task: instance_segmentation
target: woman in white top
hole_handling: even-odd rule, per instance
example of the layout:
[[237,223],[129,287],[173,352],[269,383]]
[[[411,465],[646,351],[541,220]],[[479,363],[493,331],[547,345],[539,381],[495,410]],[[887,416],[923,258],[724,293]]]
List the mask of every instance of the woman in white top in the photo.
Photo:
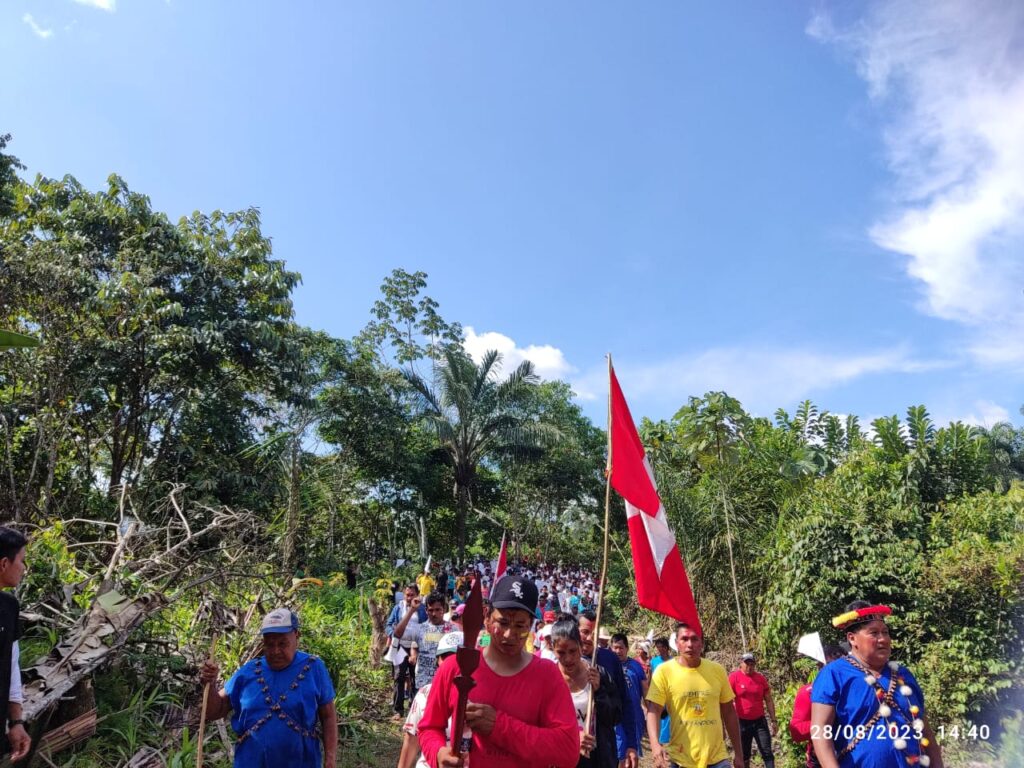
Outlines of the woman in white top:
[[[602,668],[588,664],[582,657],[582,644],[576,619],[564,614],[551,628],[550,637],[559,668],[572,696],[580,732],[580,758],[577,768],[617,768],[617,757],[614,727],[621,717],[621,704],[614,683]],[[589,699],[593,690],[594,701],[590,732],[585,732],[584,727]]]

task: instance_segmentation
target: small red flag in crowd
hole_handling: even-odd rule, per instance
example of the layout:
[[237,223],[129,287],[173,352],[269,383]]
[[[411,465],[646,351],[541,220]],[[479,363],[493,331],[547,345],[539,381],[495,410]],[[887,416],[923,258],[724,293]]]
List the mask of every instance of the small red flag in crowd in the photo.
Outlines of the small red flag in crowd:
[[668,525],[665,509],[659,498],[653,472],[613,369],[609,364],[610,386],[610,443],[611,459],[610,480],[612,487],[624,498],[640,605],[686,623],[699,632],[701,627],[691,588],[675,537]]
[[503,534],[500,551],[495,571],[494,582],[495,583],[506,575],[507,565],[507,548],[505,534]]

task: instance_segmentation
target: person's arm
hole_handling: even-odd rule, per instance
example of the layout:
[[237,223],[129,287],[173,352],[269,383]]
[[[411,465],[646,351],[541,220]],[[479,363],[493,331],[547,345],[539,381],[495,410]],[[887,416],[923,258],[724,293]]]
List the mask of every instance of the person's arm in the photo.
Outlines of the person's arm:
[[[23,692],[20,668],[20,652],[19,643],[16,639],[12,644],[10,685],[9,690],[7,715],[9,721],[22,720],[22,712]],[[11,762],[20,761],[28,752],[31,746],[31,739],[23,725],[19,724],[11,727],[8,733],[8,738],[11,748]]]
[[388,637],[393,637],[395,627],[399,619],[401,604],[397,603],[390,611],[386,624],[385,630]]
[[336,765],[337,757],[338,728],[335,704],[333,700],[321,705],[318,709],[318,714],[321,726],[324,752],[324,760],[323,765],[332,768]]
[[[11,747],[10,758],[11,762],[18,762],[28,754],[31,744],[31,739],[22,723],[10,727],[7,733],[7,737]],[[8,720],[22,720],[22,706],[20,702],[8,701]]]
[[778,734],[778,724],[774,702],[769,684],[765,678],[764,705],[769,717],[770,722],[773,730],[773,735]]
[[211,686],[206,705],[206,718],[210,721],[221,719],[231,712],[232,707],[226,689],[216,687],[217,680],[219,675],[219,666],[208,658],[203,664],[200,673],[200,683]]
[[574,710],[571,721],[565,714],[550,716],[551,707],[541,716],[546,725],[532,725],[519,720],[504,712],[497,711],[488,705],[471,703],[467,708],[467,715],[471,709],[479,714],[472,730],[489,736],[492,742],[504,750],[524,760],[543,754],[551,766],[558,768],[575,768],[579,758],[580,738]]
[[[926,713],[922,711],[919,716],[923,723],[921,748],[923,753],[929,757],[929,768],[943,768],[944,762],[940,747],[930,726]],[[918,700],[923,702],[924,697],[917,680],[909,670],[904,669],[903,673],[914,692]]]
[[11,672],[9,692],[9,701],[19,703],[23,703],[23,692],[20,668],[20,654],[19,641],[15,640],[12,644],[11,667]]
[[795,697],[793,713],[789,725],[789,733],[794,742],[801,743],[809,741],[811,734],[811,706],[810,689],[805,686],[800,689]]
[[405,731],[401,751],[397,765],[397,768],[414,768],[420,753],[420,749],[417,736],[410,732]]
[[207,701],[206,716],[207,721],[216,721],[228,715],[232,709],[229,697],[225,689],[211,690]]
[[668,700],[668,692],[665,688],[665,681],[664,674],[659,675],[652,667],[652,675],[647,698],[646,727],[655,768],[667,768],[669,762],[667,753],[660,741],[660,734],[662,718],[665,713],[665,706]]
[[404,636],[404,634],[413,615],[418,615],[419,605],[419,598],[414,596],[410,608],[402,619],[395,628],[393,634],[394,637],[400,639]]
[[720,703],[720,713],[734,753],[734,765],[738,768],[743,768],[744,763],[741,745],[739,721],[732,699],[731,701]]
[[421,750],[427,763],[434,768],[444,764],[439,761],[439,753],[447,746],[446,732],[449,718],[454,714],[455,702],[450,700],[451,679],[458,670],[457,664],[453,667],[446,662],[440,666],[436,673],[420,720],[417,727],[417,736]]
[[410,707],[408,716],[403,726],[404,735],[402,748],[397,768],[414,768],[420,753],[420,746],[417,738],[419,725],[423,715],[429,689],[419,689]]
[[811,711],[811,744],[821,768],[839,768],[839,763],[835,753],[834,743],[831,737],[832,724],[835,716],[835,709],[832,705],[814,702],[812,698]]
[[647,699],[646,727],[651,749],[652,758],[656,768],[665,768],[668,763],[664,749],[660,742],[660,720],[663,709],[663,705],[649,699]]

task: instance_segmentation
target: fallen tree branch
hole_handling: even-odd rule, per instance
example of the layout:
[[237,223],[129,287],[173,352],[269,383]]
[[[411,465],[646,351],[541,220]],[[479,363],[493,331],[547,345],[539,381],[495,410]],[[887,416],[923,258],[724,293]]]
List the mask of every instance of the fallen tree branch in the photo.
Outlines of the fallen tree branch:
[[112,657],[125,643],[133,630],[150,616],[163,608],[167,603],[165,596],[155,593],[129,600],[114,590],[97,598],[88,612],[78,621],[65,640],[59,644],[39,663],[24,670],[23,675],[27,680],[24,689],[23,713],[26,720],[32,720],[54,704],[80,681]]

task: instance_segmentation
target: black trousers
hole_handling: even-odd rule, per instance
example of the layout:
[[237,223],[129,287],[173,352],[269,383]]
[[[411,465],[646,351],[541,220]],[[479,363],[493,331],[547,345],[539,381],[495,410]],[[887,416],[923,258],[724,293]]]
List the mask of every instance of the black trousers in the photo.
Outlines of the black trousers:
[[411,679],[412,685],[412,692],[410,696],[410,704],[416,693],[415,678],[415,667],[411,664],[408,655],[400,665],[393,667],[394,688],[393,707],[394,711],[400,715],[405,715],[404,705],[406,690],[406,681]]
[[766,768],[774,768],[774,759],[772,751],[771,735],[766,717],[762,717],[752,720],[740,719],[741,743],[744,761],[745,765],[749,767],[752,755],[752,744],[756,739],[757,746]]

